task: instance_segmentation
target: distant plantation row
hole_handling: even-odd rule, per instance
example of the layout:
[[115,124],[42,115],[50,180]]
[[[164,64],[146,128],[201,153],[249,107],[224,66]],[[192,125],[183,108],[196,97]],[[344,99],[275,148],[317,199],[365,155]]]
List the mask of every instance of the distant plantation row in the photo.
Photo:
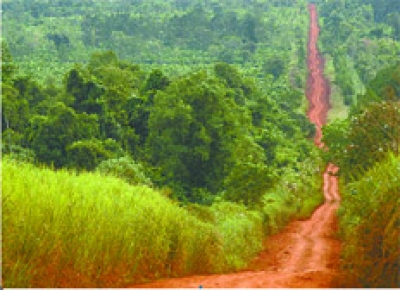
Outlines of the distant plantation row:
[[169,76],[180,75],[219,61],[255,68],[262,78],[267,74],[272,74],[286,83],[284,78],[291,71],[292,76],[301,79],[306,71],[303,67],[307,18],[305,0],[294,2],[284,5],[279,1],[268,1],[246,2],[233,0],[228,2],[195,0],[187,1],[164,1],[160,0],[144,1],[79,1],[59,0],[51,2],[23,0],[23,1],[6,1],[3,6],[4,14],[4,35],[22,71],[36,75],[41,80],[51,79],[58,82],[65,71],[71,69],[71,63],[87,63],[92,53],[99,50],[113,50],[123,59],[137,64],[150,70],[157,68],[167,72]]
[[[265,195],[263,205],[256,210],[248,210],[244,206],[228,202],[217,202],[209,207],[194,205],[183,207],[165,197],[162,192],[143,185],[133,186],[117,178],[96,173],[86,173],[78,174],[73,171],[40,168],[5,157],[2,162],[3,178],[3,240],[3,277],[5,287],[114,287],[151,280],[156,278],[179,276],[197,273],[218,273],[242,268],[261,249],[263,238],[286,224],[292,218],[309,213],[322,201],[318,190],[320,186],[313,174],[305,175],[303,182],[296,190],[291,192],[284,183],[275,187],[275,191]],[[292,175],[292,179],[299,180],[299,176]]]

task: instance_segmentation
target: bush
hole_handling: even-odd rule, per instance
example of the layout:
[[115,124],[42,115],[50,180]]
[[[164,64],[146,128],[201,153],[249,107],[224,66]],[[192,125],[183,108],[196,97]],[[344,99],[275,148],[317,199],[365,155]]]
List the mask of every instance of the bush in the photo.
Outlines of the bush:
[[223,261],[222,265],[229,265],[230,270],[237,270],[246,266],[247,262],[257,254],[262,248],[263,233],[262,222],[262,218],[260,212],[250,211],[246,210],[245,206],[229,202],[220,202],[212,204],[211,211],[214,212],[216,229],[221,236],[223,244],[222,251],[223,249]]
[[263,216],[265,233],[269,235],[277,232],[289,222],[293,219],[307,219],[319,205],[323,203],[324,198],[321,191],[322,187],[322,176],[323,161],[315,156],[304,161],[298,164],[297,170],[291,169],[285,169],[281,176],[285,177],[275,185],[273,189],[267,191],[263,196],[260,210]]
[[106,160],[99,164],[96,170],[101,173],[114,176],[122,179],[131,184],[144,184],[151,185],[150,179],[145,176],[142,165],[134,161],[129,157],[122,157],[118,158]]
[[378,103],[370,103],[359,113],[344,121],[337,121],[329,126],[324,127],[324,136],[323,141],[326,142],[330,150],[327,155],[334,163],[340,167],[340,174],[346,182],[359,178],[363,173],[385,157],[389,151],[397,152],[400,141],[400,107],[398,102],[392,101],[386,101]]
[[21,161],[24,162],[34,163],[36,160],[36,155],[34,151],[30,149],[26,148],[16,145],[11,145],[3,144],[1,145],[2,151],[2,153],[7,155],[8,158]]
[[270,235],[275,233],[289,222],[290,219],[295,216],[296,210],[295,206],[290,207],[286,204],[288,201],[288,197],[280,194],[283,192],[278,192],[278,188],[276,188],[274,193],[271,191],[267,194],[263,196],[263,206],[261,210],[263,216],[263,220],[264,230],[267,235]]
[[73,143],[67,147],[68,161],[70,166],[78,169],[93,170],[100,162],[104,160],[112,157],[112,152],[105,149],[101,140],[94,139],[90,140],[80,140]]

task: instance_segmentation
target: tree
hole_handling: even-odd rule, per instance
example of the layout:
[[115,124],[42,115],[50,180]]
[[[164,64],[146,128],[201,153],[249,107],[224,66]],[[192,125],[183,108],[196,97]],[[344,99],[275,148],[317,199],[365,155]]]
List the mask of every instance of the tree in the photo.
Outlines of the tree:
[[24,138],[23,133],[28,123],[30,112],[30,105],[25,95],[21,94],[15,86],[15,83],[17,68],[13,61],[12,57],[7,44],[3,39],[2,42],[2,53],[1,57],[2,75],[2,108],[1,113],[3,145],[3,152],[12,152],[18,146],[23,145]]
[[349,120],[338,122],[324,128],[324,140],[330,149],[329,155],[336,164],[340,167],[340,171],[347,182],[352,178],[358,178],[360,174],[367,170],[386,156],[388,152],[393,152],[398,155],[400,140],[400,107],[397,101],[385,101],[367,105],[361,112],[349,118]]
[[66,148],[71,144],[79,140],[95,138],[99,137],[99,129],[97,116],[84,113],[80,114],[75,112],[72,108],[68,107],[63,103],[57,102],[49,109],[48,116],[36,115],[31,118],[27,133],[30,146],[35,152],[39,161],[49,164],[53,164],[58,168],[69,164]]
[[141,90],[142,94],[146,93],[150,91],[154,94],[155,91],[159,90],[163,90],[170,84],[170,80],[165,76],[161,70],[157,69],[156,69],[151,72],[143,86]]
[[98,52],[94,52],[90,57],[88,68],[92,72],[101,67],[108,66],[117,67],[119,62],[117,55],[112,50],[108,50],[106,51]]
[[101,97],[104,93],[104,88],[92,78],[88,71],[84,70],[81,66],[77,66],[68,73],[65,78],[65,87],[66,93],[70,94],[75,98],[74,102],[72,106],[77,112],[81,113],[85,112],[91,114],[103,114],[103,107],[100,100]]
[[[257,42],[256,32],[255,30],[257,25],[255,16],[247,13],[242,21],[242,29],[241,33],[243,38],[244,38],[250,42],[255,43]],[[250,52],[254,53],[254,50]]]
[[379,71],[373,80],[370,81],[366,89],[366,93],[358,97],[358,102],[357,107],[359,111],[361,109],[367,105],[372,102],[389,101],[400,101],[400,63],[395,64]]
[[65,78],[65,84],[66,92],[75,98],[72,107],[79,112],[84,112],[97,115],[99,121],[101,136],[103,139],[110,138],[114,139],[120,143],[127,152],[134,154],[137,146],[140,141],[139,136],[135,131],[137,112],[141,110],[141,98],[139,95],[139,89],[142,85],[143,75],[139,67],[128,63],[119,61],[117,57],[113,51],[105,51],[107,52],[96,53],[92,55],[87,68],[77,66],[69,72]]
[[3,85],[5,83],[11,84],[17,68],[14,62],[7,43],[3,39],[1,42],[1,48],[2,52],[1,57],[2,80]]
[[326,154],[328,161],[334,163],[340,167],[343,161],[343,157],[346,152],[346,148],[350,144],[348,140],[348,134],[350,123],[348,119],[340,120],[342,119],[338,119],[324,126],[323,127],[323,135],[322,142],[329,148],[329,152]]
[[97,166],[96,170],[104,174],[111,175],[118,177],[122,179],[131,184],[144,184],[151,185],[150,179],[145,175],[143,167],[141,164],[136,162],[129,157],[125,156],[124,157],[109,159],[102,162]]
[[2,131],[7,129],[11,129],[22,133],[26,125],[27,120],[29,117],[29,105],[27,100],[21,97],[17,90],[9,83],[3,83],[2,92],[2,127]]
[[273,75],[275,79],[276,79],[284,73],[286,66],[284,60],[276,55],[273,56],[269,58],[264,62],[262,67],[264,72],[269,74]]
[[272,187],[277,176],[272,167],[268,167],[266,163],[266,157],[263,148],[254,141],[250,136],[241,139],[240,143],[235,148],[233,156],[233,166],[224,181],[225,191],[224,198],[236,202],[242,202],[246,205],[253,205],[258,203],[266,190]]
[[230,65],[226,63],[217,63],[214,67],[214,72],[217,77],[228,87],[234,90],[234,99],[237,105],[243,106],[246,102],[246,99],[249,99],[251,97],[255,90],[254,84],[243,78],[242,77],[237,69]]
[[68,158],[68,165],[74,168],[81,169],[89,170],[93,170],[101,161],[111,158],[112,154],[106,150],[104,148],[101,141],[96,139],[89,140],[82,140],[76,141],[66,147],[66,150]]
[[166,89],[170,83],[170,80],[163,74],[161,70],[156,69],[151,72],[146,80],[142,86],[140,90],[140,96],[136,96],[135,98],[131,98],[128,102],[128,112],[129,124],[135,131],[138,135],[140,145],[144,145],[148,136],[148,121],[151,107],[153,106],[154,101],[154,97],[157,91]]
[[229,95],[229,90],[216,79],[209,76],[204,72],[199,72],[180,79],[170,84],[165,91],[159,91],[154,98],[154,105],[150,111],[149,126],[149,136],[147,142],[149,157],[154,165],[160,166],[164,177],[163,183],[185,191],[190,201],[190,189],[195,188],[203,188],[211,192],[217,192],[223,186],[223,180],[232,164],[233,148],[235,148],[236,140],[247,134],[250,119],[245,119],[246,113],[240,110]]

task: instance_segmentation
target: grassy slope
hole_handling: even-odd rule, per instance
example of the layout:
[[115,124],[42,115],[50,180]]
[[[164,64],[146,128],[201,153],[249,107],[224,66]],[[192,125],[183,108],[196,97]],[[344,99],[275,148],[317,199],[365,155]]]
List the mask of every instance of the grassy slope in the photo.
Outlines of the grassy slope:
[[[3,176],[3,233],[6,238],[3,243],[3,276],[6,287],[111,287],[123,286],[129,283],[155,279],[161,277],[186,275],[196,273],[212,273],[230,271],[243,267],[261,248],[264,235],[274,232],[285,224],[300,211],[313,211],[307,203],[320,199],[320,194],[302,194],[306,202],[303,208],[292,195],[282,193],[286,186],[277,187],[275,194],[269,194],[263,210],[251,211],[240,205],[226,202],[217,203],[210,207],[195,206],[183,208],[174,203],[155,190],[145,186],[132,186],[116,178],[90,173],[78,174],[62,170],[57,172],[14,161],[5,157],[2,162]],[[304,182],[304,187],[310,186]]]
[[400,258],[400,250],[399,246],[400,236],[400,213],[398,209],[400,202],[400,157],[390,154],[386,160],[378,164],[366,173],[361,180],[347,184],[341,188],[343,201],[339,211],[341,234],[343,240],[342,263],[342,276],[337,287],[361,287],[365,288],[374,287],[400,287],[400,278],[399,274]]

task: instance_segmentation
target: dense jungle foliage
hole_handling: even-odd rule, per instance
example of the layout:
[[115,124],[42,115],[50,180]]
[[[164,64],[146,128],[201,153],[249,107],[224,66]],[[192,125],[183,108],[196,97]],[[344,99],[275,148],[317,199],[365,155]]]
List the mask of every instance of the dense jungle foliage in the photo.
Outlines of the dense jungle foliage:
[[[305,1],[150,1],[45,1],[4,1],[4,38],[3,59],[10,68],[4,72],[3,123],[4,150],[34,156],[38,162],[93,171],[103,161],[114,166],[128,166],[127,156],[141,176],[147,176],[157,185],[172,187],[181,200],[209,202],[208,193],[224,192],[228,189],[241,190],[236,183],[248,175],[255,178],[248,195],[243,201],[248,203],[265,189],[260,180],[271,186],[284,167],[296,167],[295,163],[304,160],[311,150],[306,139],[313,135],[313,127],[304,116],[305,106],[306,50],[308,15]],[[379,69],[393,63],[399,56],[398,27],[399,9],[392,0],[382,5],[376,1],[342,1],[317,1],[321,17],[321,48],[328,61],[327,70],[333,85],[334,105],[346,112],[346,107],[341,107],[340,98],[349,106]],[[237,200],[233,193],[229,193],[231,199]]]
[[399,227],[400,218],[398,209],[400,202],[400,160],[399,156],[400,144],[400,62],[379,72],[373,80],[367,85],[365,94],[359,95],[357,105],[352,106],[348,118],[341,120],[337,120],[324,127],[324,140],[331,150],[325,156],[340,167],[341,189],[343,200],[339,213],[341,229],[341,236],[344,242],[342,257],[342,270],[344,276],[338,286],[343,287],[399,287],[400,280],[399,273],[400,250],[399,245],[400,234]]
[[[196,1],[124,0],[75,1],[71,0],[3,0],[2,81],[2,126],[4,234],[10,238],[3,244],[5,278],[8,287],[113,287],[135,281],[196,273],[222,272],[241,268],[260,249],[263,235],[274,233],[293,218],[306,218],[322,200],[320,175],[327,160],[339,165],[343,203],[339,212],[343,249],[343,286],[383,287],[398,286],[398,226],[399,180],[395,170],[399,168],[400,88],[400,8],[396,0],[316,0],[320,17],[321,36],[319,46],[326,60],[326,74],[331,82],[331,123],[324,128],[324,140],[330,152],[319,152],[312,143],[315,128],[304,115],[307,107],[305,95],[308,18],[307,2],[303,0]],[[109,248],[110,240],[121,246],[119,251]],[[119,281],[109,280],[118,269]],[[86,230],[87,236],[79,237],[77,230]],[[43,284],[43,277],[51,277],[48,283]],[[71,285],[79,276],[81,284]],[[151,217],[144,219],[142,212]]]
[[[77,65],[66,74],[61,88],[42,86],[29,77],[13,77],[13,65],[10,58],[7,63],[9,73],[4,70],[3,103],[3,152],[20,155],[57,168],[65,167],[86,170],[117,167],[135,168],[135,177],[132,181],[142,181],[148,177],[155,185],[171,187],[178,199],[203,203],[219,193],[228,192],[226,198],[248,204],[256,201],[267,188],[271,188],[276,180],[288,166],[298,170],[298,164],[311,157],[312,145],[307,139],[313,134],[314,128],[305,117],[262,93],[251,80],[242,77],[234,67],[224,63],[216,63],[213,72],[200,71],[169,80],[158,68],[146,75],[139,67],[119,60],[112,51],[94,54],[87,65]],[[298,105],[301,101],[300,91],[291,90],[286,93],[291,97],[298,95]],[[4,57],[10,54],[4,45]]]
[[[157,186],[172,188],[174,197],[181,201],[209,203],[218,195],[233,201],[242,201],[248,205],[258,201],[263,192],[274,185],[287,167],[298,171],[299,164],[311,156],[312,145],[308,140],[315,130],[304,115],[305,50],[307,33],[307,6],[292,3],[282,7],[273,2],[220,4],[216,2],[156,1],[150,3],[146,1],[62,1],[54,2],[32,1],[6,1],[3,5],[5,16],[3,58],[9,67],[4,77],[3,118],[3,151],[35,159],[39,163],[51,164],[56,168],[66,167],[87,170],[109,168],[108,172],[125,171],[111,168],[126,168]],[[291,19],[291,23],[284,23],[282,14]],[[272,23],[278,29],[267,29]]]

